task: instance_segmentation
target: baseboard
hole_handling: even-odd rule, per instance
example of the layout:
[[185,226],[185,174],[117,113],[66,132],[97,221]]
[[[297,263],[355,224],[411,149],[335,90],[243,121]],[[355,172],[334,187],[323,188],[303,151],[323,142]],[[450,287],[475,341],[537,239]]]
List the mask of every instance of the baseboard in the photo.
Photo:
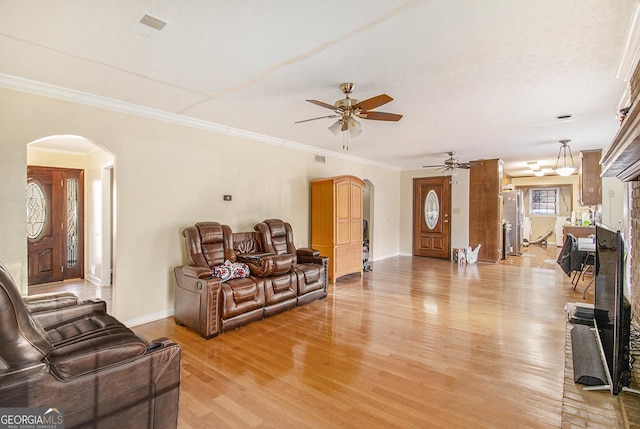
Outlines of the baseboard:
[[102,282],[100,278],[94,275],[88,274],[85,275],[85,280],[86,280],[93,284],[93,285],[100,286]]
[[174,309],[172,308],[164,311],[146,315],[136,318],[123,322],[126,326],[131,327],[151,322],[173,316],[174,314]]
[[[380,261],[383,260],[399,256],[399,254],[393,254],[391,255],[386,255],[374,258],[375,259],[371,259],[372,262]],[[404,255],[400,254],[402,256],[412,256],[410,255]]]

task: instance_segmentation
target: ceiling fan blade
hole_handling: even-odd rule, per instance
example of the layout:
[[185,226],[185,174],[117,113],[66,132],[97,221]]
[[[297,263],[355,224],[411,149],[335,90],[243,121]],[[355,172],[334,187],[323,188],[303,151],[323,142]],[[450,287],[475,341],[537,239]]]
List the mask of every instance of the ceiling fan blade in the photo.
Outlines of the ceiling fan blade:
[[319,106],[322,107],[330,109],[335,111],[337,109],[334,105],[326,103],[321,101],[315,100],[306,100],[306,101]]
[[364,111],[370,110],[385,104],[393,100],[394,99],[386,94],[381,94],[379,95],[359,102],[354,106],[354,110],[358,108]]
[[421,167],[423,168],[446,168],[446,166],[441,164],[439,165],[425,165]]
[[369,112],[361,112],[358,116],[364,119],[370,120],[393,121],[399,121],[404,115],[384,112],[367,111]]
[[308,119],[302,120],[294,122],[295,124],[300,123],[302,123],[316,120],[320,119],[331,118],[335,118],[340,116],[338,115],[326,115],[328,116],[324,116]]

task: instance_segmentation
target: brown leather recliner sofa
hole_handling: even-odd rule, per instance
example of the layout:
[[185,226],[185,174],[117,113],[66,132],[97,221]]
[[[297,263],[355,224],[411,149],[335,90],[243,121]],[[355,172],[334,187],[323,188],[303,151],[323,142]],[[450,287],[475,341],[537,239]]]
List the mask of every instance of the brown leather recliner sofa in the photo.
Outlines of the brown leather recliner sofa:
[[[255,225],[254,231],[233,233],[229,226],[214,222],[200,222],[183,230],[189,256],[191,260],[190,264],[174,267],[176,279],[174,318],[176,323],[191,328],[205,338],[212,338],[220,333],[327,296],[328,280],[327,272],[328,258],[320,256],[319,251],[308,248],[296,249],[293,243],[293,234],[290,224],[278,219],[269,219]],[[250,268],[250,275],[226,280],[214,276],[214,270],[227,262],[232,264],[242,262]]]
[[148,343],[106,312],[106,304],[103,300],[80,301],[71,293],[46,294],[22,297],[6,267],[0,262],[0,407],[41,408],[54,408],[61,410],[65,428],[111,428],[116,427],[177,428],[181,356],[180,346],[164,338]]

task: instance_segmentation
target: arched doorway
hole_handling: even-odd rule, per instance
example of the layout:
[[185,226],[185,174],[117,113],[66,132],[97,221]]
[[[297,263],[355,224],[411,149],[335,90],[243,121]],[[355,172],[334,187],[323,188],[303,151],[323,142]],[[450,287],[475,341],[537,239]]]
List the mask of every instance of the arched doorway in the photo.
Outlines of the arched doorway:
[[[77,210],[85,215],[80,229],[84,229],[79,242],[83,242],[82,248],[78,250],[77,255],[83,255],[76,262],[81,266],[78,270],[79,276],[98,286],[111,286],[112,273],[114,226],[113,211],[114,177],[113,172],[115,159],[114,155],[87,138],[73,135],[56,135],[42,138],[27,144],[27,168],[37,166],[41,170],[60,172],[68,171],[79,172],[83,176],[84,189],[76,200],[82,204]],[[61,228],[67,236],[61,238],[64,243],[68,242],[72,228]],[[74,204],[68,204],[64,206],[71,209]],[[32,231],[31,241],[37,241],[37,236],[34,240]],[[64,252],[69,251],[66,245]],[[72,194],[65,191],[65,195]]]

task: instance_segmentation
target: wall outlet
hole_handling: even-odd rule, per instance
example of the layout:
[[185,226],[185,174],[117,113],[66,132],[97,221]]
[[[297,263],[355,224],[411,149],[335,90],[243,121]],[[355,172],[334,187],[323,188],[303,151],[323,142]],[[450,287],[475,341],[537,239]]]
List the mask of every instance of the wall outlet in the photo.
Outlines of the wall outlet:
[[615,190],[611,189],[609,189],[608,192],[608,197],[610,198],[614,198],[615,196]]

